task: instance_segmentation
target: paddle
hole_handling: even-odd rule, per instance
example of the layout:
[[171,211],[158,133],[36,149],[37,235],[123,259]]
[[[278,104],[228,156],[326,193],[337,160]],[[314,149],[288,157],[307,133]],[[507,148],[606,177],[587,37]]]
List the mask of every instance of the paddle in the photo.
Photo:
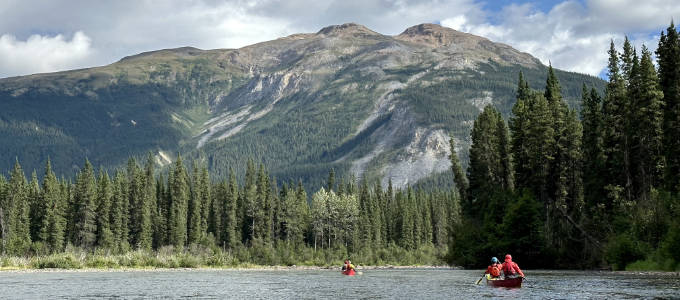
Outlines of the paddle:
[[480,284],[480,283],[485,276],[487,274],[483,274],[481,278],[475,283],[476,285]]

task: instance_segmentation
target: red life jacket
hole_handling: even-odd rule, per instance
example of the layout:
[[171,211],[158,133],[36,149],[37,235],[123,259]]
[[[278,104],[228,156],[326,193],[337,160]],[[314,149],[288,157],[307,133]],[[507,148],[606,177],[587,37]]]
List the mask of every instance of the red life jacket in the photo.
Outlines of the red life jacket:
[[499,277],[501,271],[498,265],[499,264],[493,264],[490,271],[490,275],[494,277]]
[[507,277],[507,275],[515,275],[516,273],[514,266],[515,263],[510,261],[511,262],[506,261],[503,265],[503,271]]

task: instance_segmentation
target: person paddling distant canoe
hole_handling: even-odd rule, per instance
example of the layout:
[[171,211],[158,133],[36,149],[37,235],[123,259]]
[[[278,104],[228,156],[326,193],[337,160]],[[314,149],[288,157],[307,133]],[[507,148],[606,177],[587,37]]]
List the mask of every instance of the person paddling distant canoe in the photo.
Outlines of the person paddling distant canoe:
[[509,253],[505,257],[505,261],[502,265],[502,270],[505,276],[505,278],[514,278],[518,277],[518,276],[523,278],[525,277],[523,273],[519,267],[516,263],[512,261],[512,257]]
[[345,259],[342,269],[342,273],[346,275],[354,275],[355,273],[355,267],[348,258],[346,261]]
[[349,259],[347,259],[346,261],[345,259],[342,269],[342,271],[346,271],[352,269],[350,270],[355,270],[355,266],[353,265]]

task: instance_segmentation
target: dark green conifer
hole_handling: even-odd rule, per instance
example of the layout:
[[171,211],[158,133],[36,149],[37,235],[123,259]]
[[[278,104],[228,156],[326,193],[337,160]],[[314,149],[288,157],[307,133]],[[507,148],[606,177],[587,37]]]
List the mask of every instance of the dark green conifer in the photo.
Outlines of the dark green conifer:
[[97,212],[96,210],[97,217],[96,221],[97,227],[97,246],[104,249],[109,249],[113,247],[114,243],[114,236],[111,227],[110,216],[111,218],[111,210],[113,194],[110,180],[108,174],[100,169],[97,191]]
[[171,203],[170,209],[169,228],[169,243],[177,247],[182,248],[186,245],[187,239],[187,221],[188,205],[190,194],[188,176],[180,155],[179,154],[172,170],[173,174],[173,180],[169,186]]
[[[455,147],[455,141],[452,135],[450,138],[450,148],[451,152],[450,156],[451,168],[453,173],[455,186],[458,193],[461,199],[468,200],[467,193],[469,186],[467,177],[463,171],[458,155],[457,151]],[[390,178],[389,184],[389,188],[388,190],[391,195],[392,191],[392,183]]]
[[191,189],[191,194],[188,205],[189,213],[187,222],[188,244],[198,243],[202,237],[203,230],[202,229],[202,220],[201,215],[203,203],[202,202],[203,198],[202,194],[204,190],[200,179],[199,168],[196,163],[196,160],[192,164]]
[[582,94],[581,115],[583,131],[582,145],[583,149],[583,178],[585,203],[589,210],[595,208],[606,196],[604,188],[605,177],[605,156],[603,146],[603,131],[604,123],[602,111],[602,99],[594,88],[589,91],[584,84]]
[[31,180],[28,185],[28,194],[30,206],[29,209],[30,226],[30,230],[31,240],[34,242],[43,242],[40,238],[40,231],[42,226],[43,220],[46,215],[46,206],[41,196],[40,185],[38,181],[37,175],[34,170],[31,175]]
[[664,95],[663,104],[664,109],[663,130],[663,141],[665,161],[664,184],[665,188],[672,192],[676,192],[680,191],[680,40],[678,32],[675,27],[672,21],[665,34],[661,33],[658,47],[656,51],[658,63],[660,88]]
[[42,191],[42,200],[45,204],[46,209],[46,213],[41,226],[40,235],[40,240],[46,243],[46,244],[52,252],[60,252],[64,249],[64,245],[66,221],[64,217],[66,201],[65,197],[61,191],[60,185],[55,175],[52,170],[50,158],[48,158],[45,169],[45,174],[43,178]]
[[113,182],[112,183],[112,203],[110,211],[110,225],[113,237],[114,250],[120,252],[128,250],[129,246],[128,238],[129,234],[129,212],[128,189],[128,184],[126,176],[123,171],[116,170]]
[[663,128],[663,110],[662,106],[663,94],[659,87],[655,68],[651,56],[651,52],[643,45],[642,57],[633,77],[630,81],[629,96],[632,100],[631,118],[631,139],[634,186],[636,196],[648,201],[652,187],[660,186],[663,168],[662,146]]
[[17,160],[11,173],[7,188],[5,201],[7,209],[7,213],[2,217],[8,221],[3,226],[3,230],[6,225],[5,235],[3,241],[7,240],[5,248],[7,253],[14,255],[25,255],[29,249],[31,244],[29,211],[30,207],[29,198],[29,187],[24,173],[18,161]]
[[76,214],[75,225],[76,232],[75,237],[74,244],[85,249],[91,249],[95,246],[97,235],[96,213],[97,205],[96,207],[97,192],[94,171],[90,162],[86,159],[84,167],[82,168],[77,177],[74,196],[75,210]]

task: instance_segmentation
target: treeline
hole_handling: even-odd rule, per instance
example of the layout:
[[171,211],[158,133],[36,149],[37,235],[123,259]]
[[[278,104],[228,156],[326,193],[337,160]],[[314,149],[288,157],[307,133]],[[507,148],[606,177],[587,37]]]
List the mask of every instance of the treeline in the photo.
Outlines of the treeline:
[[548,73],[545,91],[532,91],[520,72],[513,115],[507,123],[493,107],[487,107],[474,123],[469,167],[466,174],[461,168],[456,155],[452,155],[453,169],[457,186],[462,198],[464,221],[454,230],[449,250],[450,262],[471,266],[483,266],[489,257],[509,252],[528,267],[597,267],[608,265],[618,269],[629,268],[674,270],[680,262],[680,179],[680,46],[677,31],[673,24],[662,34],[657,52],[658,72],[654,65],[651,53],[644,45],[639,53],[626,38],[621,54],[616,50],[612,41],[609,52],[608,81],[603,97],[594,89],[583,88],[581,117],[562,100],[560,84],[552,69]]
[[[112,176],[102,169],[97,173],[87,159],[73,182],[56,177],[48,159],[41,183],[35,171],[28,181],[18,161],[7,179],[0,175],[0,227],[3,255],[18,256],[44,255],[63,252],[67,249],[114,254],[134,250],[151,251],[169,247],[180,253],[186,249],[200,247],[217,251],[233,251],[255,248],[269,256],[279,253],[274,249],[300,250],[329,251],[339,254],[333,259],[364,252],[364,259],[374,259],[373,264],[387,259],[384,249],[397,249],[403,253],[425,246],[444,250],[448,242],[450,220],[459,220],[460,208],[453,192],[425,192],[413,189],[393,190],[391,185],[385,190],[377,183],[371,185],[364,181],[357,185],[353,180],[337,180],[331,170],[326,186],[309,197],[301,182],[277,183],[262,164],[257,168],[252,160],[248,161],[243,183],[239,183],[233,171],[226,180],[214,182],[206,168],[195,163],[188,170],[180,156],[167,172],[157,175],[151,153],[144,167],[131,158],[126,170],[116,170]],[[279,259],[251,261],[258,264]]]

